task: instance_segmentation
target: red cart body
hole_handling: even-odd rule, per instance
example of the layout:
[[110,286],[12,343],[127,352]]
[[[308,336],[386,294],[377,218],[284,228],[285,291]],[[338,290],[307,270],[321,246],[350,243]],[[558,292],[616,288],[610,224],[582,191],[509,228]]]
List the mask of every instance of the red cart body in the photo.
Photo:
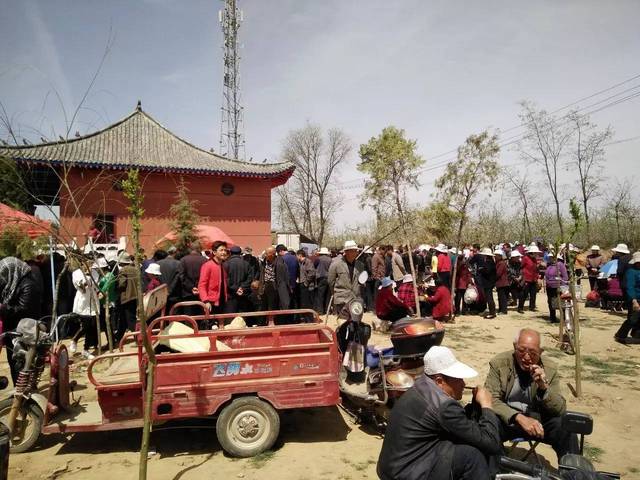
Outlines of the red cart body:
[[[161,340],[195,339],[209,350],[193,353],[157,352],[152,417],[155,424],[178,419],[218,415],[238,397],[255,397],[276,410],[339,405],[340,399],[338,378],[340,362],[335,335],[332,329],[321,324],[315,314],[316,323],[275,326],[272,319],[291,312],[280,312],[249,313],[271,319],[271,326],[225,330],[199,330],[197,325],[205,316],[192,317],[181,315],[171,315],[156,319],[147,329],[153,344]],[[57,408],[65,394],[59,384],[51,391],[57,391],[56,400],[50,402],[47,409],[43,433],[95,431],[142,427],[146,356],[138,334],[133,334],[137,341],[137,349],[100,356],[91,362],[87,374],[90,381],[96,388],[98,400],[97,405],[84,405],[80,412],[75,408]],[[51,353],[56,370],[52,380],[52,386],[57,383],[57,378],[64,377],[67,364],[64,358],[57,359],[58,353],[67,356],[66,349],[62,348]],[[180,335],[162,335],[162,328],[175,321],[189,325],[194,332]],[[229,315],[205,317],[207,321],[218,320],[222,323]],[[111,363],[110,367],[101,375],[96,367]]]

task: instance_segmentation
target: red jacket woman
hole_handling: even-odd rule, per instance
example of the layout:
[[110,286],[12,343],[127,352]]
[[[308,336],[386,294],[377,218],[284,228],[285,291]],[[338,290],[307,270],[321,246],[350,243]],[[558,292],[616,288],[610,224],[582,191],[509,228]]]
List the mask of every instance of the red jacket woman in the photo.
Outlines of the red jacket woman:
[[451,296],[448,288],[441,284],[436,287],[434,295],[426,297],[426,300],[433,305],[432,315],[433,319],[438,320],[446,321],[449,319],[451,312]]
[[227,274],[224,268],[214,260],[210,260],[203,264],[201,268],[198,286],[198,292],[200,299],[203,303],[209,303],[215,307],[221,306],[221,291],[223,291],[223,299],[222,304],[226,303],[228,297],[227,292]]

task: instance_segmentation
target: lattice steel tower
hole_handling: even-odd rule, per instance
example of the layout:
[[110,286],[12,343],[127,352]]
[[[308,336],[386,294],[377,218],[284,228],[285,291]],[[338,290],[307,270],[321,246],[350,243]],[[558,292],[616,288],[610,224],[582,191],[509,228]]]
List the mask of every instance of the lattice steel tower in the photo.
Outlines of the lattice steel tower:
[[240,62],[238,39],[238,31],[243,20],[243,14],[241,10],[237,9],[236,0],[223,0],[225,4],[224,9],[219,12],[219,19],[222,29],[224,40],[224,58],[223,96],[220,143],[220,153],[225,156],[236,159],[245,159],[245,144],[243,132],[243,108],[240,103],[241,99],[239,83],[239,60]]

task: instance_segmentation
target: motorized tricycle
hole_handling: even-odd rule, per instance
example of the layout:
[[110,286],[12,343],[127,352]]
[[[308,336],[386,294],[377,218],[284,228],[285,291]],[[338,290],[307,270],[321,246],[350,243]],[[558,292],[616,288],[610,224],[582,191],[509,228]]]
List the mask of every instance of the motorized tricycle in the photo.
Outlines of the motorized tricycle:
[[444,326],[439,322],[429,318],[408,318],[396,321],[391,330],[391,341],[394,347],[382,349],[367,346],[371,328],[362,322],[363,306],[359,298],[349,303],[345,312],[347,319],[336,331],[339,347],[343,358],[340,376],[340,389],[342,396],[344,409],[358,422],[371,422],[379,428],[383,429],[388,421],[390,412],[396,402],[413,384],[416,377],[423,373],[423,357],[430,348],[441,343],[445,333]]
[[[147,332],[156,353],[156,363],[152,418],[155,426],[171,420],[216,417],[216,433],[221,447],[231,455],[243,457],[252,456],[270,448],[279,435],[279,410],[337,405],[340,400],[338,384],[339,356],[333,331],[321,323],[315,312],[308,310],[241,313],[241,316],[266,318],[267,327],[224,329],[225,323],[238,314],[210,315],[201,303],[203,315],[161,315],[148,325]],[[34,446],[41,434],[105,431],[138,428],[143,425],[143,400],[146,388],[146,367],[148,360],[139,331],[125,335],[117,353],[103,355],[91,360],[87,369],[88,386],[95,389],[97,401],[70,401],[69,358],[65,345],[52,341],[52,334],[42,331],[42,326],[34,320],[25,319],[20,322],[17,341],[30,352],[14,394],[0,404],[0,421],[13,424],[11,452],[23,452]],[[278,325],[278,317],[295,315],[313,316],[314,323]],[[38,391],[38,380],[49,357],[50,373],[47,398]],[[198,325],[215,325],[217,329],[201,329]],[[132,339],[133,348],[126,345]]]

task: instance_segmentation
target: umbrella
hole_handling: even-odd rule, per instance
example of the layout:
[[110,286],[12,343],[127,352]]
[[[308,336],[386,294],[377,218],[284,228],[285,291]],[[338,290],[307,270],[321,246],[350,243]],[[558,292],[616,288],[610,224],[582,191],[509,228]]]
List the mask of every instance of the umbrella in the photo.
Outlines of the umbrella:
[[[196,234],[200,240],[202,248],[210,248],[215,241],[224,241],[230,247],[236,244],[231,237],[230,237],[223,231],[219,228],[211,225],[201,224],[196,225]],[[174,242],[176,239],[176,232],[171,231],[154,243],[157,246],[165,242]]]
[[49,234],[51,229],[51,223],[15,209],[5,204],[0,203],[0,231],[7,227],[15,226],[26,233],[31,238],[35,238]]
[[618,261],[619,260],[615,259],[604,264],[600,269],[600,273],[603,278],[608,278],[609,276],[613,274],[617,274],[618,266]]

